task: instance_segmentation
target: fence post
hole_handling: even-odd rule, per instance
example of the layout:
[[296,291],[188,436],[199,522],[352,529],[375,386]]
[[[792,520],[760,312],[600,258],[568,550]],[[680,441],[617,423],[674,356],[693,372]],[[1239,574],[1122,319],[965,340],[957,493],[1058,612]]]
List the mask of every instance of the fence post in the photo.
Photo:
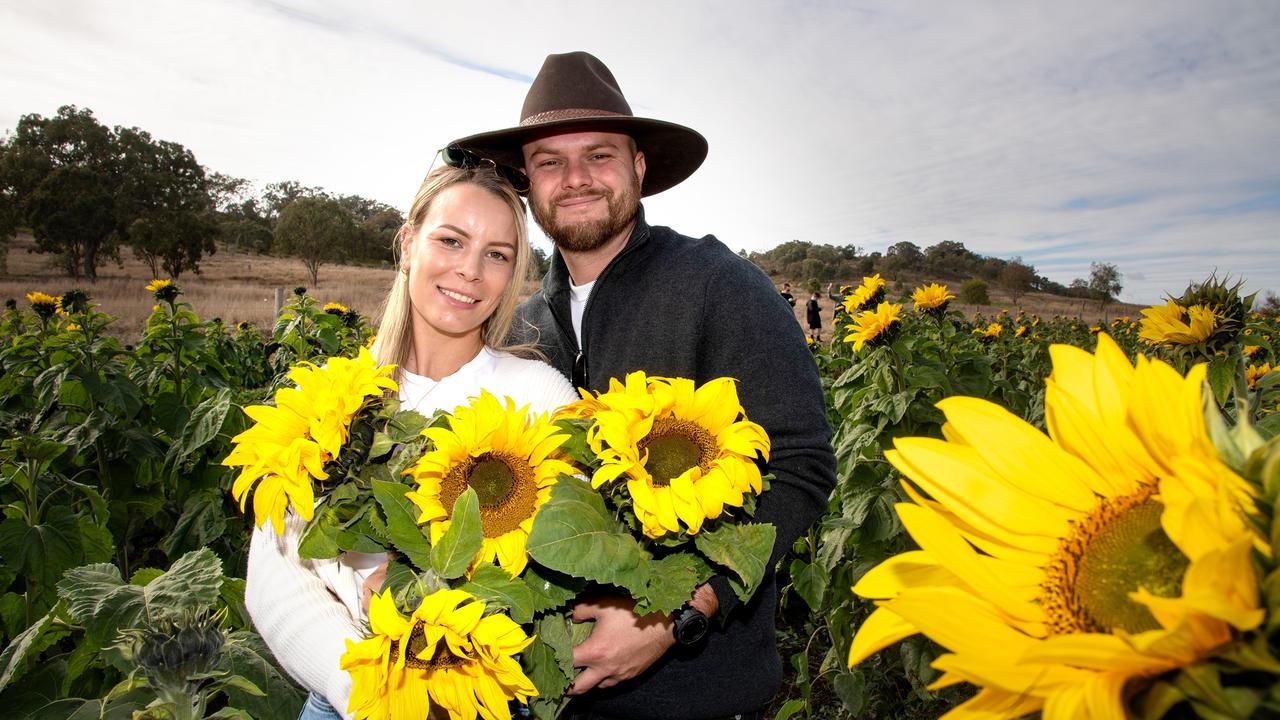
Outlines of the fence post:
[[284,287],[276,287],[274,295],[274,317],[278,318],[284,303]]

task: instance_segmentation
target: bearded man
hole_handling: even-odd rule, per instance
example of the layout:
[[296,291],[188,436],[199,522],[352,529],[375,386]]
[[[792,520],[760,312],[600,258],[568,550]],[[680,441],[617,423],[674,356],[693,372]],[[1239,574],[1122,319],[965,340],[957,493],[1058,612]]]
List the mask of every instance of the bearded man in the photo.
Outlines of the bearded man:
[[689,378],[700,384],[721,376],[734,377],[747,417],[767,430],[772,446],[766,471],[774,475],[770,490],[761,497],[754,520],[773,523],[778,535],[764,583],[749,602],[741,604],[725,577],[712,577],[675,615],[635,615],[632,598],[605,592],[578,599],[573,619],[596,622],[591,636],[574,649],[574,663],[581,671],[569,692],[575,697],[568,715],[576,720],[705,720],[761,717],[781,684],[782,668],[775,640],[776,585],[772,570],[793,543],[822,514],[835,481],[835,462],[817,369],[792,312],[765,274],[712,236],[695,239],[646,221],[640,199],[668,189],[690,176],[704,161],[708,144],[697,131],[671,122],[635,117],[608,67],[590,54],[577,52],[548,56],[527,95],[518,127],[458,139],[451,144],[510,167],[523,167],[530,181],[529,204],[537,221],[556,246],[541,289],[518,308],[516,325],[533,331],[515,339],[536,344],[553,364],[579,387],[602,392],[610,380],[640,369],[649,375]]

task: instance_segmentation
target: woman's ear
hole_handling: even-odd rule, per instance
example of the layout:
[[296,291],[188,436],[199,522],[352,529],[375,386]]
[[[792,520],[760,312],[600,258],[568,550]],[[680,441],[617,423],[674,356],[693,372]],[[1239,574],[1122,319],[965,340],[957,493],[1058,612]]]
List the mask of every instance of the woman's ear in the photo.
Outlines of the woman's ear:
[[406,223],[400,229],[397,236],[399,242],[400,256],[400,271],[407,272],[408,268],[411,263],[413,243],[413,231],[412,226]]

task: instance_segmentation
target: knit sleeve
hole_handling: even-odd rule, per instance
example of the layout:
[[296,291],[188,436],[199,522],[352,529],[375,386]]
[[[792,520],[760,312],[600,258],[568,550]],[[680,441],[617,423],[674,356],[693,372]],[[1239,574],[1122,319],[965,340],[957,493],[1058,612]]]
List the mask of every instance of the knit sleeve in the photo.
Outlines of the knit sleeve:
[[345,716],[352,685],[351,676],[339,666],[347,638],[358,642],[364,635],[348,610],[328,589],[325,583],[298,557],[298,547],[305,524],[297,515],[290,513],[286,516],[284,535],[277,537],[271,530],[255,529],[250,542],[245,594],[245,604],[255,627],[284,670],[307,690],[321,694]]

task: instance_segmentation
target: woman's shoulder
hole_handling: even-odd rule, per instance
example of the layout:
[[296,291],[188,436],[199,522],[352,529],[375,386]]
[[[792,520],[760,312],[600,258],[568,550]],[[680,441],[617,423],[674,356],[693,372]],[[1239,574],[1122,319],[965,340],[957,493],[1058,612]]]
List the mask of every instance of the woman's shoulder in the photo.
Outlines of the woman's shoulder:
[[495,395],[510,397],[520,404],[531,404],[535,412],[549,411],[578,399],[578,395],[566,378],[552,366],[540,360],[522,357],[505,352],[486,348],[485,352],[490,353],[495,359],[494,371],[485,388]]

